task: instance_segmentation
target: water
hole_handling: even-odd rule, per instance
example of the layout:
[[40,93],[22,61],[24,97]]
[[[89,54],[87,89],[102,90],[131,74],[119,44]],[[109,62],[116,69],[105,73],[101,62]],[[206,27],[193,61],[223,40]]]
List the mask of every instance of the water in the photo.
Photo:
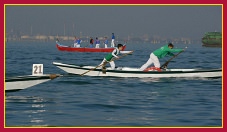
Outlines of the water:
[[[159,79],[147,78],[124,78],[76,76],[65,76],[16,92],[7,92],[5,95],[5,126],[10,127],[21,126],[25,127],[38,126],[49,127],[53,126],[62,127],[76,127],[109,126],[113,127],[132,126],[142,127],[146,126],[153,127],[169,127],[182,126],[187,127],[222,126],[222,78],[211,79],[203,78],[163,78]],[[6,76],[29,75],[32,71],[32,64],[44,64],[44,74],[55,73],[66,75],[65,72],[52,65],[52,61],[67,63],[73,63],[79,65],[98,65],[107,53],[71,53],[58,51],[55,46],[55,42],[8,42],[6,45]],[[222,52],[221,48],[210,48],[202,47],[201,44],[176,44],[175,47],[182,48],[189,46],[185,51],[171,61],[168,66],[170,68],[222,68]],[[134,44],[128,43],[126,50],[134,50],[133,54],[115,61],[116,66],[122,66],[139,67],[146,62],[151,52],[163,45],[160,44]],[[161,65],[171,57],[167,57],[160,60]],[[64,44],[70,45],[70,43],[65,42]]]

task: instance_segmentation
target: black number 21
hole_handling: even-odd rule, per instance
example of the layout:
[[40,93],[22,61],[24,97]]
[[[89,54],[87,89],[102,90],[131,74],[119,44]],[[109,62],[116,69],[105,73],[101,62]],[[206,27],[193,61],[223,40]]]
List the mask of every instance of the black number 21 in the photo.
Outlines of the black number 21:
[[42,73],[42,66],[40,64],[39,66],[35,65],[34,68],[34,74],[38,74]]

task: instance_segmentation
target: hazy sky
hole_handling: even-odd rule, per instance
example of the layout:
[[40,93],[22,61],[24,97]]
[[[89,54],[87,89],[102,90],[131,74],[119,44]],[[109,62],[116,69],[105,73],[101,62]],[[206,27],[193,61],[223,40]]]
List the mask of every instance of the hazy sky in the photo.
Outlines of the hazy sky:
[[[93,37],[105,35],[109,35],[113,32],[120,37],[124,37],[129,35],[136,36],[141,36],[145,34],[152,35],[157,35],[163,37],[183,37],[195,39],[200,39],[206,31],[222,31],[222,6],[163,6],[156,6],[152,5],[148,6],[96,6],[77,6],[73,5],[71,6],[6,6],[6,28],[7,32],[13,29],[15,31],[21,31],[28,35],[32,34],[59,35],[79,35],[81,31],[83,35],[93,36]],[[65,24],[65,30],[63,29]]]

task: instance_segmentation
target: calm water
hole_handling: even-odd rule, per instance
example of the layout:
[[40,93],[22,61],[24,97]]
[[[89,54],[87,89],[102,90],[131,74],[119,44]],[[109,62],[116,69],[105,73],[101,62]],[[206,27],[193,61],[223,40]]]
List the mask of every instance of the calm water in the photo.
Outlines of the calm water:
[[[222,78],[215,79],[197,78],[169,78],[163,79],[143,78],[124,78],[102,77],[96,77],[76,76],[63,76],[53,80],[16,92],[7,92],[5,95],[5,123],[7,127],[12,126],[57,126],[61,127],[92,126],[158,126],[162,127],[167,126],[222,126]],[[98,65],[107,53],[71,53],[58,51],[55,46],[55,42],[8,42],[6,45],[6,76],[28,75],[32,73],[32,64],[44,64],[44,73],[56,73],[66,75],[65,72],[52,65],[52,61],[67,63],[74,63],[78,65]],[[210,48],[202,47],[201,44],[176,44],[175,47],[182,48],[188,46],[187,50],[171,61],[168,66],[170,68],[222,68],[222,52],[221,48]],[[162,46],[162,44],[134,44],[128,43],[126,50],[134,50],[133,54],[120,59],[114,62],[118,66],[122,66],[139,67],[145,63],[152,51]],[[169,56],[160,60],[161,64],[168,60]],[[71,42],[65,42],[66,45],[71,45]]]

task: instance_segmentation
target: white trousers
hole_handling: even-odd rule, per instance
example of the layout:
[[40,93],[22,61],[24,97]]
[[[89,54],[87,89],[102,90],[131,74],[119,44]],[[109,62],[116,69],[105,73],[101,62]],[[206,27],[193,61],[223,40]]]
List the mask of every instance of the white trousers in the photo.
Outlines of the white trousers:
[[96,47],[94,48],[99,48],[100,44],[96,44]]
[[148,61],[139,69],[143,71],[144,70],[153,63],[154,63],[154,66],[158,68],[160,68],[160,63],[158,57],[157,59],[157,55],[156,57],[152,52],[150,55],[150,59],[149,57]]
[[77,43],[74,43],[74,47],[77,47]]
[[[115,69],[115,65],[114,61],[110,61],[112,62],[109,62],[110,63],[111,69]],[[104,62],[108,62],[108,61],[104,58],[102,62],[101,61],[100,65],[104,64]]]
[[115,47],[114,40],[113,38],[111,42],[111,47]]

